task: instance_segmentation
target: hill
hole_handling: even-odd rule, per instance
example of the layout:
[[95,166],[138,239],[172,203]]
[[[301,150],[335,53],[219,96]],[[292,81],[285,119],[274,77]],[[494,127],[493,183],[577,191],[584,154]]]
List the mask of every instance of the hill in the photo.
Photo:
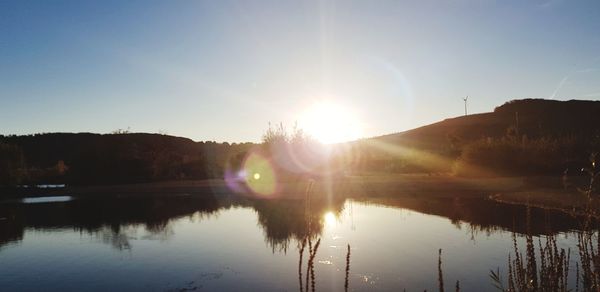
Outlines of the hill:
[[485,138],[497,138],[511,135],[525,136],[529,138],[574,136],[581,137],[591,137],[600,134],[600,101],[591,101],[575,100],[563,101],[539,99],[525,99],[521,100],[513,100],[495,108],[493,112],[470,115],[447,119],[439,122],[403,132],[376,137],[371,139],[394,144],[400,144],[433,150],[440,151],[439,147],[447,147],[452,138],[459,139],[463,142],[470,142]]
[[[9,183],[9,181],[18,179],[20,183],[47,183],[96,184],[129,183],[179,179],[200,179],[221,177],[227,160],[253,145],[251,143],[239,144],[208,142],[195,142],[190,139],[165,135],[140,133],[103,134],[81,133],[49,133],[23,136],[0,136],[0,145],[9,150],[0,151],[0,157],[4,151],[0,166],[0,185]],[[5,169],[13,169],[12,175]]]
[[494,170],[499,175],[546,174],[561,174],[566,168],[577,169],[589,165],[589,154],[599,151],[600,141],[600,101],[586,101],[578,100],[562,101],[538,99],[523,99],[510,101],[496,108],[491,112],[458,117],[403,132],[371,138],[360,142],[365,145],[361,151],[371,153],[369,162],[362,162],[369,169],[387,169],[391,171],[456,171],[457,162],[463,162]]

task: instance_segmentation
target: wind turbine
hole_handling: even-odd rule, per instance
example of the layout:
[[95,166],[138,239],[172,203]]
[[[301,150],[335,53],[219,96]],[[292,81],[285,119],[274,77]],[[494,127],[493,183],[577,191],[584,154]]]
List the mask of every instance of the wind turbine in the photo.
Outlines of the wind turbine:
[[465,111],[465,117],[467,114],[467,101],[469,96],[465,96],[467,97],[463,98]]

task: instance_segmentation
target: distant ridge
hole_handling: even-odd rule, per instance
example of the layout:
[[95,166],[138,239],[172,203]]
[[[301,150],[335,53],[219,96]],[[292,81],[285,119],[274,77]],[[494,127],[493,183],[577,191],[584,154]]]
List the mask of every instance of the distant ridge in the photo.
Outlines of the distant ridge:
[[493,138],[505,136],[508,129],[512,127],[518,131],[519,136],[524,135],[529,138],[571,136],[591,136],[600,134],[600,101],[575,100],[563,101],[540,99],[523,99],[521,100],[513,100],[495,108],[493,112],[470,115],[446,119],[442,121],[403,132],[370,138],[372,140],[438,151],[448,143],[448,139],[452,137],[467,142],[489,137]]

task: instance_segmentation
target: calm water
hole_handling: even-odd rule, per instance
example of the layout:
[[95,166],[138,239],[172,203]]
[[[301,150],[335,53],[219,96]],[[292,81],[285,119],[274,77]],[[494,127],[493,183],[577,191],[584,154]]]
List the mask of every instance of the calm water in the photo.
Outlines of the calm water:
[[[79,199],[30,204],[7,202],[0,204],[0,290],[147,290],[166,291],[207,290],[236,291],[252,289],[256,291],[298,291],[299,241],[307,235],[315,242],[320,237],[321,242],[315,258],[316,289],[324,291],[339,291],[344,289],[347,244],[351,244],[350,290],[397,290],[405,287],[408,291],[437,290],[438,249],[443,249],[444,280],[449,291],[458,279],[464,291],[493,291],[489,278],[489,270],[498,268],[506,274],[507,257],[512,248],[512,231],[525,232],[526,212],[524,208],[477,200],[418,200],[411,198],[358,198],[351,200],[339,199],[315,203],[310,208],[310,216],[305,216],[306,204],[301,201],[284,201],[254,200],[228,196],[192,196],[183,195],[159,198]],[[538,237],[550,233],[559,233],[559,247],[571,247],[572,262],[576,260],[576,240],[571,231],[579,225],[573,218],[535,209],[530,212],[530,231]],[[304,261],[302,278],[307,273]],[[519,244],[525,240],[519,235]]]

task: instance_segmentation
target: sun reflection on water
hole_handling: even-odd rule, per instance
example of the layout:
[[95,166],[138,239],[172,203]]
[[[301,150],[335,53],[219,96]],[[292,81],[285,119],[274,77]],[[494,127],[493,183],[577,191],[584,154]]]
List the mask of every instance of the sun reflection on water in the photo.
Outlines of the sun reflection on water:
[[332,213],[334,212],[328,211],[330,212],[326,212],[323,216],[324,224],[326,227],[335,227],[336,225],[336,220],[337,222],[336,216]]

